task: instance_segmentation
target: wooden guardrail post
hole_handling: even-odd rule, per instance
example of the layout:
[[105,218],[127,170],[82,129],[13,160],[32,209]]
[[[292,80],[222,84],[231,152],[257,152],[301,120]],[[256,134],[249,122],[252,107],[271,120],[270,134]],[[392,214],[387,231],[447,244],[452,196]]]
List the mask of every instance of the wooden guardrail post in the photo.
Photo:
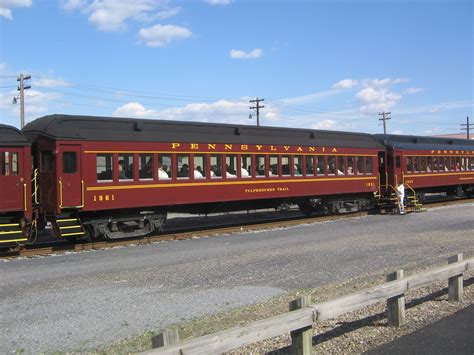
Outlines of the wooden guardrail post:
[[166,346],[176,344],[179,342],[179,337],[178,328],[174,327],[168,329],[163,332],[152,337],[152,349]]
[[[387,311],[388,325],[393,326],[400,327],[406,323],[405,314],[405,298],[403,294],[387,299]],[[398,270],[394,272],[387,275],[386,280],[388,282],[398,280],[404,278],[404,270]]]
[[[462,301],[463,297],[463,274],[461,274],[448,278],[448,300],[453,301]],[[459,262],[463,260],[463,253],[455,255],[448,258],[448,264]]]
[[[312,325],[310,326],[292,331],[290,333],[292,340],[292,353],[298,355],[310,355],[312,351],[312,334],[313,336]],[[289,310],[293,311],[304,308],[311,305],[311,296],[303,296],[294,300],[289,303]]]

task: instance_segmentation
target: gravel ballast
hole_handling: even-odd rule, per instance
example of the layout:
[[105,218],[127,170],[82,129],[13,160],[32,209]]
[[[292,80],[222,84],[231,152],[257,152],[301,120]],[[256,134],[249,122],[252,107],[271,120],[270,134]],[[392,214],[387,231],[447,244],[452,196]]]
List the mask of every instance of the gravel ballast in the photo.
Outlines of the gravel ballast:
[[[29,352],[88,351],[107,347],[124,339],[207,315],[216,314],[281,297],[297,290],[312,289],[344,283],[353,278],[376,279],[395,269],[402,268],[410,270],[444,263],[449,255],[464,253],[466,258],[474,254],[474,203],[436,208],[424,213],[401,216],[373,215],[267,231],[144,245],[45,257],[0,262],[0,352],[24,351]],[[353,288],[342,289],[342,294],[351,293]]]

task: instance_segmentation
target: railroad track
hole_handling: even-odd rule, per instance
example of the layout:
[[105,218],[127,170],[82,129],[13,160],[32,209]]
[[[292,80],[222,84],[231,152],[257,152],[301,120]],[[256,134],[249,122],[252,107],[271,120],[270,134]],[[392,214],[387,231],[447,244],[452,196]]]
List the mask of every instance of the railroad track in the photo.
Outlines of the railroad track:
[[[14,251],[0,252],[0,258],[5,259],[24,257],[46,256],[48,255],[66,252],[78,252],[88,250],[108,249],[119,246],[139,245],[162,241],[181,240],[189,239],[195,237],[215,237],[225,234],[241,232],[258,231],[277,228],[289,227],[303,224],[343,219],[360,216],[364,216],[375,213],[373,211],[365,211],[336,215],[323,215],[307,217],[301,214],[289,216],[278,216],[268,220],[254,221],[244,221],[234,222],[230,224],[212,225],[204,225],[191,228],[176,228],[163,231],[162,234],[135,238],[116,240],[101,241],[85,243],[79,242],[74,243],[70,242],[59,242],[42,244],[35,247],[25,247],[19,250]],[[465,198],[430,202],[425,202],[424,206],[435,207],[465,203],[470,200]]]

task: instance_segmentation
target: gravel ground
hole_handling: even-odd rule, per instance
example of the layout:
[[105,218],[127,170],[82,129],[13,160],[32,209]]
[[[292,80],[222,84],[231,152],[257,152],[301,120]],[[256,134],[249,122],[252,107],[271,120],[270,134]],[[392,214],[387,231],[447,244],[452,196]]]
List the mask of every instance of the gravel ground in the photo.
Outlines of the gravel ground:
[[[0,353],[20,351],[33,352],[84,351],[105,348],[128,337],[138,336],[146,331],[155,330],[196,318],[262,302],[297,290],[318,288],[335,283],[345,284],[347,280],[364,275],[365,279],[376,278],[399,267],[411,269],[445,262],[447,256],[462,252],[468,257],[474,255],[474,203],[436,208],[424,213],[401,216],[385,216],[377,215],[311,224],[297,227],[250,233],[242,233],[212,238],[203,238],[62,255],[0,262]],[[344,294],[353,291],[346,288]]]

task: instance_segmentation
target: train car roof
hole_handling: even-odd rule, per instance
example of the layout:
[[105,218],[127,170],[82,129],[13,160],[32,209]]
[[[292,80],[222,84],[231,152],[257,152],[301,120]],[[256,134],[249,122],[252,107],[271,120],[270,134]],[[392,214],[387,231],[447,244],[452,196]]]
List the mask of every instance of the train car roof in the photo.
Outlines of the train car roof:
[[334,146],[358,148],[383,148],[371,134],[303,129],[226,124],[219,124],[195,122],[183,122],[162,120],[65,115],[50,115],[36,119],[24,127],[23,132],[32,139],[42,136],[56,140],[110,141],[145,142],[186,142],[227,143],[287,145]]
[[25,136],[22,132],[15,127],[3,124],[0,124],[0,146],[4,147],[7,146],[16,146],[14,147],[21,146],[29,146],[30,144],[29,140]]
[[379,142],[380,143],[390,148],[396,149],[413,150],[441,150],[439,149],[448,150],[474,150],[474,140],[462,139],[420,136],[400,135],[391,135],[377,134],[374,135]]

